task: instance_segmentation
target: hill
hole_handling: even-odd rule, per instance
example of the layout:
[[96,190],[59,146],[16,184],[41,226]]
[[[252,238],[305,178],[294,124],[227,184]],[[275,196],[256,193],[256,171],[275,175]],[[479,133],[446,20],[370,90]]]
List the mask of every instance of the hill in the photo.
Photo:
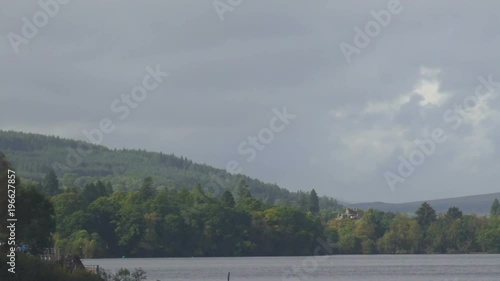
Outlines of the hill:
[[[144,178],[150,176],[158,187],[181,188],[192,189],[196,184],[200,184],[204,190],[219,197],[225,190],[233,191],[243,179],[248,185],[253,196],[271,204],[298,204],[303,201],[308,192],[291,192],[274,184],[270,184],[242,175],[232,175],[224,170],[215,168],[204,164],[198,164],[184,157],[180,157],[173,154],[166,154],[139,150],[123,149],[119,150],[54,136],[0,130],[0,152],[4,153],[20,176],[39,183],[51,169],[55,171],[63,187],[81,187],[98,180],[110,182],[115,190],[129,191],[138,189]],[[336,209],[340,207],[336,200],[324,196],[320,198],[320,209]]]
[[[500,193],[491,193],[493,194],[488,194],[442,199],[430,200],[426,201],[438,212],[446,212],[448,208],[454,206],[460,208],[465,213],[471,214],[486,215],[490,213],[490,208],[493,201],[496,198],[500,199]],[[424,201],[414,201],[416,202],[400,203],[394,203],[374,202],[351,204],[348,206],[365,210],[371,208],[383,211],[399,212],[414,213]]]

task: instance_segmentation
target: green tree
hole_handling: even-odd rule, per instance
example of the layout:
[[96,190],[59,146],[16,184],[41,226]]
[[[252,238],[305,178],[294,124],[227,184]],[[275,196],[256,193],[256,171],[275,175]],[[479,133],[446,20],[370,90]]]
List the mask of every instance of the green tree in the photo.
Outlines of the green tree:
[[66,255],[77,255],[83,258],[97,258],[104,257],[106,254],[107,246],[100,236],[96,233],[89,234],[87,230],[78,230],[66,239],[61,239],[56,241],[56,247],[63,251]]
[[107,245],[110,254],[114,255],[118,255],[117,238],[115,233],[116,225],[117,214],[120,208],[119,204],[111,198],[107,197],[100,197],[88,206],[87,212],[89,219],[89,223],[87,229],[90,233],[97,233]]
[[361,240],[361,250],[363,254],[374,254],[376,251],[376,243],[374,242],[375,232],[375,226],[369,223],[368,221],[364,220],[358,220],[356,224],[355,234],[357,238]]
[[500,216],[494,216],[490,218],[488,224],[479,232],[478,236],[478,240],[484,251],[492,253],[500,253]]
[[347,219],[349,220],[342,220],[339,227],[339,232],[338,230],[339,235],[338,246],[340,253],[345,254],[360,254],[362,250],[361,239],[357,237],[355,232],[356,224],[355,220]]
[[146,228],[146,223],[144,216],[147,211],[147,206],[149,202],[144,200],[141,193],[127,193],[124,198],[119,198],[120,209],[117,213],[116,226],[115,232],[117,236],[119,251],[124,254],[136,255],[139,254],[138,249],[138,244],[141,240]]
[[56,195],[56,194],[60,193],[59,183],[57,175],[56,175],[54,170],[50,170],[48,174],[46,175],[44,180],[43,182],[42,189],[47,195],[52,196]]
[[235,201],[233,196],[231,192],[226,190],[222,195],[222,200],[223,204],[227,207],[232,208],[235,206]]
[[250,192],[249,188],[245,180],[241,180],[238,187],[237,192],[237,193],[238,200],[241,200],[245,198],[252,197],[251,193]]
[[270,255],[275,255],[275,253],[281,253],[281,255],[311,255],[317,244],[316,239],[322,232],[321,224],[319,220],[310,214],[306,214],[296,207],[284,206],[276,206],[268,209],[263,212],[263,229],[267,238],[264,245],[263,254]]
[[459,219],[463,217],[463,213],[462,212],[459,208],[455,207],[450,207],[445,215],[445,219],[449,222],[451,222],[455,220]]
[[259,200],[253,197],[249,190],[248,186],[244,180],[242,180],[239,185],[237,191],[238,201],[237,199],[236,207],[239,209],[246,210],[244,211],[251,212],[260,211],[264,208],[262,201]]
[[409,223],[408,238],[410,242],[410,252],[414,254],[419,254],[424,252],[425,240],[425,234],[422,229],[422,228],[418,223],[417,221],[413,220],[412,219]]
[[301,210],[305,211],[309,210],[309,202],[308,197],[306,193],[302,191],[299,191],[299,200],[298,205],[301,209]]
[[315,190],[313,188],[309,196],[309,211],[310,211],[314,214],[320,213],[319,212],[319,199],[317,194]]
[[431,207],[429,203],[425,202],[421,204],[421,206],[416,212],[416,219],[420,226],[422,226],[424,229],[428,227],[432,222],[436,221],[436,214],[435,210]]
[[498,199],[496,197],[491,206],[490,215],[493,216],[500,216],[500,203]]
[[139,190],[139,194],[145,199],[150,199],[154,197],[156,195],[157,191],[155,187],[153,186],[153,182],[152,177],[146,177],[143,181],[143,182],[140,189]]
[[162,247],[160,242],[161,226],[161,219],[158,213],[154,212],[144,214],[145,227],[144,232],[138,244],[138,254],[141,256],[155,257],[161,255]]
[[66,191],[51,198],[51,200],[55,210],[55,216],[56,226],[57,232],[61,234],[64,239],[76,231],[81,230],[85,225],[87,220],[86,219],[85,205],[82,197],[79,193],[68,191]]
[[480,222],[476,216],[463,216],[465,217],[456,220],[446,227],[446,231],[447,249],[447,253],[468,253],[482,251],[477,243],[477,236],[481,228],[483,228]]
[[387,231],[381,239],[381,245],[382,250],[386,253],[402,253],[406,254],[411,252],[412,247],[411,242],[409,239],[410,229],[410,220],[406,214],[398,214],[392,221],[389,231]]
[[245,210],[246,211],[250,213],[259,211],[263,211],[265,208],[264,204],[259,200],[253,197],[245,197],[244,199],[238,200],[236,205],[235,206],[239,209]]
[[105,187],[106,193],[107,196],[111,196],[111,195],[113,192],[113,188],[111,183],[109,182],[107,182]]
[[379,233],[380,223],[377,216],[377,212],[372,209],[368,209],[364,214],[362,218],[356,221],[356,225],[355,234],[357,238],[361,239],[361,246],[363,254],[374,254],[377,250],[376,243]]
[[425,227],[422,226],[423,229],[425,229],[426,236],[425,237],[425,245],[427,253],[439,253],[443,254],[446,253],[447,247],[447,241],[446,227],[442,221],[433,221],[429,226]]
[[104,197],[109,195],[106,186],[99,180],[95,183],[86,184],[81,193],[81,194],[86,206],[90,204],[100,197]]
[[18,225],[17,238],[19,242],[27,244],[31,248],[31,252],[35,254],[42,253],[45,248],[51,246],[51,235],[55,230],[54,209],[52,204],[47,197],[33,186],[22,187],[17,190],[17,206],[16,204],[17,215],[19,219],[17,225]]

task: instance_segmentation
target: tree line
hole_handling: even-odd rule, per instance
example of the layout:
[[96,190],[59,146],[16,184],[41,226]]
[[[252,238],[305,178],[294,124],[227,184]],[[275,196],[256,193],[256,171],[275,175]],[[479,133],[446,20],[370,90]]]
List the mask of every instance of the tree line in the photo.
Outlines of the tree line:
[[228,191],[223,192],[219,198],[209,195],[197,184],[190,192],[186,189],[157,189],[151,178],[146,178],[137,192],[110,191],[109,185],[99,182],[87,185],[82,189],[70,188],[52,197],[55,213],[56,228],[54,236],[55,246],[65,252],[75,253],[84,257],[118,257],[122,256],[149,257],[234,256],[303,255],[311,254],[310,248],[314,248],[315,238],[322,236],[322,224],[317,214],[319,210],[319,201],[315,192],[311,192],[310,199],[305,207],[307,211],[297,207],[268,205],[252,196],[246,183],[242,180],[235,195]]
[[[464,215],[457,207],[451,207],[445,214],[437,214],[430,204],[425,203],[413,214],[384,212],[371,209],[360,213],[359,219],[340,218],[339,211],[320,210],[318,195],[313,191],[303,194],[298,204],[294,206],[278,206],[265,203],[252,195],[245,181],[241,181],[234,194],[228,190],[218,197],[206,193],[198,184],[191,191],[180,189],[156,188],[151,178],[145,178],[136,192],[113,191],[111,185],[98,182],[87,185],[82,189],[72,188],[52,191],[56,225],[55,244],[58,248],[87,257],[105,257],[128,256],[147,257],[234,256],[307,255],[312,255],[317,245],[317,238],[328,240],[335,254],[403,254],[500,252],[500,205],[497,199],[493,202],[490,216]],[[43,191],[49,192],[48,182],[57,185],[55,175],[48,174]]]
[[498,199],[495,199],[491,207],[490,216],[464,215],[457,207],[450,207],[445,214],[437,214],[430,204],[424,202],[414,214],[382,212],[377,210],[370,209],[363,213],[359,220],[333,220],[328,223],[325,230],[331,239],[337,243],[338,253],[345,254],[424,254],[437,253],[444,254],[467,253],[500,253],[500,205]]
[[[44,181],[38,185],[22,184],[19,197],[24,224],[19,229],[20,241],[28,245],[33,254],[53,245],[67,254],[76,254],[86,258],[109,257],[180,257],[203,256],[268,256],[313,255],[318,245],[317,238],[325,239],[332,246],[333,254],[398,254],[500,252],[500,205],[497,199],[492,203],[490,216],[464,215],[457,207],[451,207],[445,214],[437,214],[430,204],[425,203],[413,214],[384,212],[376,210],[359,211],[358,219],[342,218],[339,210],[321,210],[318,196],[314,190],[304,193],[297,205],[272,205],[254,197],[245,181],[241,181],[234,192],[227,190],[217,196],[206,191],[198,184],[193,189],[157,187],[151,177],[144,178],[136,191],[115,191],[111,184],[99,181],[88,184],[82,188],[72,187],[61,188],[57,176],[52,172],[47,174]],[[0,238],[6,239],[3,228],[0,233]]]

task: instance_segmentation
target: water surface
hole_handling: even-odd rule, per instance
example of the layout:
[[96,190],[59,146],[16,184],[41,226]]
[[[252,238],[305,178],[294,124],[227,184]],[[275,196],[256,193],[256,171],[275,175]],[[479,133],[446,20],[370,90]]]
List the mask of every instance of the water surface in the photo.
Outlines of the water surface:
[[[114,271],[123,267],[130,269],[141,267],[148,273],[148,280],[199,281],[222,281],[227,280],[227,273],[231,271],[231,281],[245,280],[266,281],[282,280],[341,281],[500,281],[500,255],[373,255],[371,256],[344,256],[312,257],[252,257],[230,258],[162,258],[154,259],[150,258],[128,259],[87,259],[82,261],[86,265],[99,265],[105,269]],[[296,272],[294,277],[291,272]]]

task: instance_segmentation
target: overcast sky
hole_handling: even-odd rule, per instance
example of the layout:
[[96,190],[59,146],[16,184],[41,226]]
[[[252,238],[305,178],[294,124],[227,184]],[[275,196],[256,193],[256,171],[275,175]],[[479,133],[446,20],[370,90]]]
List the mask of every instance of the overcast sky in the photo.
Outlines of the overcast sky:
[[[484,94],[477,104],[461,114],[449,113],[447,121],[444,115],[473,94],[480,83],[479,76],[500,82],[500,3],[496,1],[402,1],[391,18],[368,43],[346,57],[340,47],[342,42],[355,47],[356,26],[363,30],[374,18],[370,11],[386,10],[391,1],[274,1],[244,0],[227,11],[218,13],[212,0],[146,1],[73,1],[59,7],[45,25],[27,39],[23,34],[24,17],[33,23],[33,16],[43,10],[38,1],[0,1],[0,128],[55,135],[86,140],[81,130],[98,128],[100,120],[108,117],[116,127],[115,131],[105,135],[102,144],[111,147],[139,148],[185,156],[195,161],[226,169],[228,161],[238,161],[244,174],[293,190],[314,188],[320,193],[353,202],[372,201],[400,202],[496,192],[500,190],[500,123],[498,91]],[[416,150],[415,141],[429,138],[435,129],[441,129],[447,140],[435,144],[435,148],[404,182],[398,181],[392,191],[383,175],[389,172],[401,177],[397,170],[401,156],[406,159]],[[148,73],[145,68],[158,66],[170,75],[125,117],[111,109],[112,102],[141,84]],[[295,117],[249,162],[249,155],[238,153],[238,146],[250,136],[268,128],[277,108],[281,112],[284,108]],[[230,7],[219,4],[237,1],[220,0],[217,8]]]

